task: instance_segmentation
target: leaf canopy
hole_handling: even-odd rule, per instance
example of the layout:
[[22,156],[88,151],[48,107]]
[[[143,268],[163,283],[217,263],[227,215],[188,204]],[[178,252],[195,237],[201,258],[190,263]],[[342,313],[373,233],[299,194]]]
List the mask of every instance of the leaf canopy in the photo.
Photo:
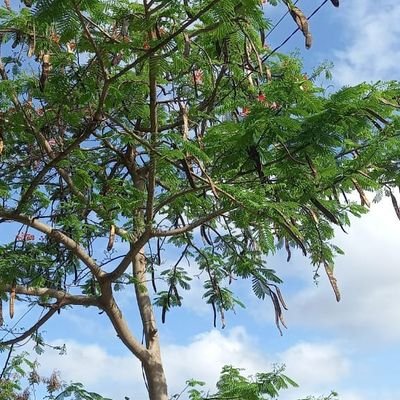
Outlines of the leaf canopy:
[[[307,77],[298,58],[275,53],[264,44],[265,33],[270,27],[258,0],[164,1],[37,0],[31,8],[0,11],[1,42],[8,55],[2,58],[0,89],[0,212],[2,235],[0,250],[1,291],[26,296],[38,295],[37,302],[43,305],[43,299],[58,298],[57,308],[69,303],[89,305],[102,294],[102,282],[109,281],[115,290],[134,283],[141,290],[135,275],[127,269],[133,257],[143,249],[156,294],[155,303],[166,313],[172,306],[180,306],[194,274],[204,280],[204,299],[214,309],[214,324],[218,313],[224,322],[224,312],[242,304],[228,287],[237,278],[251,279],[256,297],[272,299],[278,327],[283,324],[282,309],[286,307],[277,285],[281,282],[275,271],[266,267],[266,256],[284,247],[290,260],[292,249],[299,249],[317,269],[323,266],[339,300],[340,296],[333,273],[334,255],[342,251],[331,242],[336,226],[344,230],[352,215],[359,216],[366,212],[369,204],[367,190],[390,196],[399,217],[395,190],[400,184],[399,98],[400,88],[397,82],[364,83],[331,93],[318,86],[320,69]],[[8,220],[16,222],[19,230],[3,228]],[[192,262],[196,269],[185,267]]]

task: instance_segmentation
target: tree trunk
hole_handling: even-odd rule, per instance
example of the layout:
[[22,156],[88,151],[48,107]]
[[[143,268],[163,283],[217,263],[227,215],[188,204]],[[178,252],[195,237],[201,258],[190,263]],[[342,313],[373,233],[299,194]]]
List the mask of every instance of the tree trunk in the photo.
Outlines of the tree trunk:
[[168,393],[167,384],[161,358],[159,352],[158,354],[154,354],[150,360],[144,364],[144,369],[148,387],[149,400],[168,400]]
[[150,356],[143,361],[143,365],[147,381],[150,400],[168,400],[168,395],[167,384],[161,357],[159,337],[152,303],[147,289],[146,268],[146,259],[144,253],[144,248],[134,257],[133,264],[133,273],[136,279],[135,288],[137,302],[141,317],[146,345]]

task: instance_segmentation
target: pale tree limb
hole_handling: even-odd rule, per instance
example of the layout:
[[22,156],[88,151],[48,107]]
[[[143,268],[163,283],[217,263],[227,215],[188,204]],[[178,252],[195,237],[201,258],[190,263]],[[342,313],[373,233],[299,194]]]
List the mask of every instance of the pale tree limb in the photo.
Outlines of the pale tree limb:
[[14,287],[9,284],[1,286],[1,292],[9,292],[14,289],[16,294],[29,296],[36,297],[47,297],[55,299],[60,303],[60,307],[67,305],[95,306],[100,308],[101,304],[100,305],[99,297],[93,296],[77,295],[73,295],[67,292],[60,290],[49,288],[45,288],[33,287],[18,285]]
[[178,228],[165,231],[161,230],[154,230],[150,233],[152,237],[163,237],[180,235],[187,232],[191,231],[203,224],[212,220],[220,216],[229,211],[234,210],[231,208],[224,208],[215,211],[191,223]]
[[98,279],[100,278],[105,274],[97,264],[92,257],[90,257],[78,243],[74,240],[59,230],[55,229],[48,225],[40,221],[36,218],[4,210],[0,208],[0,217],[4,219],[22,223],[22,224],[27,225],[39,231],[58,242],[64,245],[68,249],[88,267],[94,276]]
[[122,312],[118,306],[112,294],[112,282],[103,280],[100,283],[102,294],[100,301],[101,307],[105,312],[109,318],[119,338],[125,345],[140,361],[145,362],[149,357],[150,353],[133,335]]

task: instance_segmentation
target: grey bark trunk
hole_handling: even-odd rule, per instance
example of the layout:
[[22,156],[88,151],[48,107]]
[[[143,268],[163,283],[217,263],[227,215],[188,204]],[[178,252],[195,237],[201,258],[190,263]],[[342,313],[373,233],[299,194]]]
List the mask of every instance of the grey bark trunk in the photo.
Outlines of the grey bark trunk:
[[146,259],[144,255],[144,248],[135,257],[133,261],[133,272],[136,278],[135,290],[137,302],[141,317],[146,344],[150,356],[143,361],[143,365],[146,377],[149,393],[149,400],[168,400],[168,391],[167,384],[162,362],[159,338],[153,307],[147,288],[146,267]]
[[163,367],[160,355],[152,357],[154,358],[144,365],[144,369],[147,382],[148,386],[149,400],[168,400],[168,391],[167,384]]

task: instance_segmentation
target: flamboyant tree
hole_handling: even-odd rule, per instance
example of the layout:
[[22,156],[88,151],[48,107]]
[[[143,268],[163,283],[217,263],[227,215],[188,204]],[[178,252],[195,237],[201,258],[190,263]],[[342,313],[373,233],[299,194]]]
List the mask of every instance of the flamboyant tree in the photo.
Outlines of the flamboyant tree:
[[[214,326],[219,318],[223,327],[225,312],[240,304],[229,287],[232,279],[250,279],[256,296],[272,300],[278,329],[283,323],[282,309],[286,307],[279,289],[280,277],[265,265],[265,257],[282,246],[290,257],[292,248],[299,248],[315,267],[325,271],[339,301],[340,296],[333,273],[333,257],[341,250],[331,243],[336,225],[343,229],[349,222],[349,216],[367,212],[368,200],[363,190],[376,190],[391,197],[398,217],[400,213],[393,190],[399,183],[398,163],[400,159],[398,104],[400,88],[396,82],[358,85],[328,95],[314,83],[320,70],[306,77],[298,60],[275,53],[264,43],[269,27],[259,0],[36,0],[15,7],[7,1],[0,11],[0,33],[2,40],[2,57],[0,65],[0,291],[3,302],[8,301],[9,317],[13,318],[15,301],[25,300],[46,310],[37,323],[1,343],[6,347],[29,337],[62,308],[71,313],[78,306],[95,307],[103,311],[127,349],[142,362],[151,400],[166,400],[168,396],[154,307],[160,307],[162,323],[171,309],[184,304],[191,277],[182,260],[194,263],[204,282],[204,299],[214,312]],[[126,311],[117,304],[115,291],[126,285],[134,291],[145,340],[127,325]],[[307,18],[290,0],[282,1],[304,35],[307,48],[312,44]],[[169,266],[162,264],[166,254],[175,254],[176,262]],[[351,201],[347,194],[358,191],[361,204]],[[20,228],[17,234],[5,223],[11,221]]]

